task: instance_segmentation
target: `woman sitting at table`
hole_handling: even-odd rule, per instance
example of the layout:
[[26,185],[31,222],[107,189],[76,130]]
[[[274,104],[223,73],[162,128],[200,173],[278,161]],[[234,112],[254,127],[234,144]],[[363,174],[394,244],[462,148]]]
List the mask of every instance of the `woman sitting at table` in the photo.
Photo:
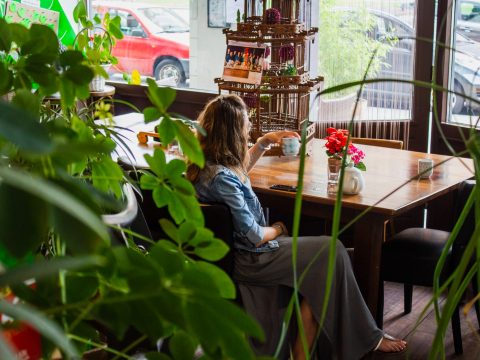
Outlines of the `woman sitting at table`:
[[[273,287],[293,288],[292,255],[292,242],[283,223],[277,222],[270,226],[266,225],[262,208],[250,184],[248,173],[270,145],[281,141],[282,137],[300,137],[297,133],[288,131],[272,132],[261,137],[253,147],[248,150],[249,121],[245,104],[239,96],[225,95],[212,100],[199,116],[200,125],[206,130],[207,136],[198,135],[207,161],[204,170],[192,165],[189,169],[188,176],[195,186],[201,202],[225,203],[230,209],[234,226],[235,268],[233,278],[238,284],[245,309],[260,322],[267,336],[267,340],[263,347],[257,346],[258,353],[273,355],[279,338],[282,325],[282,309],[277,305],[279,292],[272,291]],[[326,285],[329,236],[303,237],[298,238],[297,273],[301,274],[315,255],[319,254],[299,287],[301,298],[301,315],[308,345],[322,358],[358,359],[370,351],[397,352],[406,349],[406,342],[386,335],[377,326],[359,291],[346,250],[337,240],[335,273],[325,321],[317,339],[318,324],[320,320]],[[305,358],[299,335],[294,341],[293,352],[295,360]],[[281,358],[288,357],[290,349],[284,346]],[[317,347],[312,348],[316,340]]]

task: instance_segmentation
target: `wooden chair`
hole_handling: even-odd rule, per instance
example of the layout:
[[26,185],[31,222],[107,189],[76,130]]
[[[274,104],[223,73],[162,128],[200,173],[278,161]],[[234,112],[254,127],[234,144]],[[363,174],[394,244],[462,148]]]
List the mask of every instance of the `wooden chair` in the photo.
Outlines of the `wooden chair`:
[[360,144],[374,146],[375,146],[398,149],[403,150],[403,141],[401,140],[381,139],[371,138],[367,138],[351,137],[351,142],[355,144]]

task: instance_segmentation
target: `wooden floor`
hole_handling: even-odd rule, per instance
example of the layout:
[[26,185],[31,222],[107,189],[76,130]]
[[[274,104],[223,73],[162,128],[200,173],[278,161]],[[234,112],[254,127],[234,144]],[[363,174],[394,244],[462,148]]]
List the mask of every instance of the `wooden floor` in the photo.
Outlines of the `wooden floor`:
[[[395,283],[385,283],[384,329],[388,333],[393,336],[405,339],[408,343],[408,350],[400,355],[382,355],[378,353],[368,357],[370,359],[398,359],[421,360],[427,359],[436,328],[435,316],[431,307],[425,315],[417,329],[413,330],[422,310],[431,297],[431,288],[414,287],[412,310],[411,314],[403,315],[403,285]],[[461,315],[461,323],[464,354],[460,355],[455,355],[451,330],[451,326],[449,326],[445,341],[445,349],[446,359],[463,359],[467,360],[476,359],[480,359],[480,336],[478,330],[479,326],[476,317],[473,307],[466,318]]]

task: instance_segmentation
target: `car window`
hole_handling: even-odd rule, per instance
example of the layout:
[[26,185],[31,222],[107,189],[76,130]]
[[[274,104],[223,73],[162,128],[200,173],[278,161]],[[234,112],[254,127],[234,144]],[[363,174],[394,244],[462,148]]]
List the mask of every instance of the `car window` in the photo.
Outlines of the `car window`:
[[469,22],[480,23],[480,14],[478,15],[473,16],[471,19],[469,19]]
[[156,33],[167,32],[185,32],[189,31],[188,24],[175,14],[170,13],[167,9],[156,7],[148,8],[138,9],[139,13],[141,14],[152,23],[153,28],[152,31]]
[[120,24],[123,34],[129,36],[141,37],[145,37],[146,33],[136,18],[130,12],[122,10],[117,10],[117,14],[121,20]]
[[480,15],[480,2],[478,2],[464,1],[463,3],[462,1],[460,8],[460,12],[461,18],[462,20],[479,22],[478,15]]

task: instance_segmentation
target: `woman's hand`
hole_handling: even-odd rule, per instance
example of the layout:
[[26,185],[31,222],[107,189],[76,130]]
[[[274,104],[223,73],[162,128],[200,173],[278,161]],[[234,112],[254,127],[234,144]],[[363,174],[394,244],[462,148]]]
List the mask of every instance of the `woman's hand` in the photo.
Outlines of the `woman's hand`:
[[264,244],[269,241],[276,239],[279,236],[283,235],[288,236],[288,231],[284,223],[282,222],[275,222],[272,226],[264,227],[264,235],[262,241],[256,244],[256,248]]
[[276,143],[280,144],[281,143],[281,139],[285,137],[294,137],[300,139],[300,135],[296,132],[292,131],[278,131],[276,132],[270,132],[262,136],[258,141],[260,141],[266,146],[271,145]]
[[272,224],[272,227],[276,229],[278,233],[277,236],[284,235],[284,236],[288,236],[288,230],[286,226],[283,222],[279,221]]

